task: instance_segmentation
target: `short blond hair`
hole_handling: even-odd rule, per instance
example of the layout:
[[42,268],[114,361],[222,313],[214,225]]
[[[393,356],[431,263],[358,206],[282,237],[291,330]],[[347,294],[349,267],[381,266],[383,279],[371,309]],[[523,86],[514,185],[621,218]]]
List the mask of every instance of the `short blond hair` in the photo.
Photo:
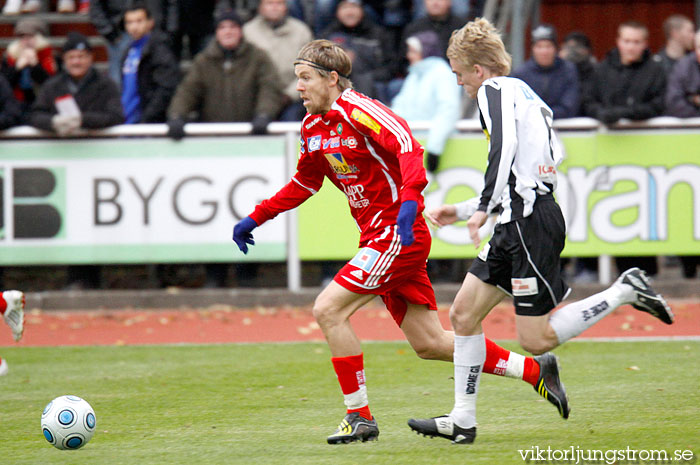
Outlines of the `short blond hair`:
[[499,75],[509,75],[513,59],[507,51],[499,33],[495,26],[485,18],[477,18],[460,29],[453,32],[450,39],[446,57],[462,64],[467,68],[471,68],[477,64]]
[[334,71],[339,75],[338,87],[341,92],[348,88],[352,88],[352,83],[349,78],[352,71],[352,63],[350,58],[340,45],[325,39],[318,39],[310,42],[303,46],[299,52],[296,60],[294,64],[304,64],[312,67],[323,77],[330,77],[330,73]]

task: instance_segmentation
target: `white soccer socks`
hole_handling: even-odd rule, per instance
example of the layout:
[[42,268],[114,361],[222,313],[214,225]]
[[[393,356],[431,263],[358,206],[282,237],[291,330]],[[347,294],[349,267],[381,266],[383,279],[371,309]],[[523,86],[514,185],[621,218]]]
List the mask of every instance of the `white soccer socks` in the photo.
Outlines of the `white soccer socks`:
[[479,384],[486,356],[486,346],[484,333],[478,335],[468,336],[455,336],[454,341],[455,347],[454,354],[455,404],[450,416],[457,425],[463,428],[470,428],[476,425],[476,402]]

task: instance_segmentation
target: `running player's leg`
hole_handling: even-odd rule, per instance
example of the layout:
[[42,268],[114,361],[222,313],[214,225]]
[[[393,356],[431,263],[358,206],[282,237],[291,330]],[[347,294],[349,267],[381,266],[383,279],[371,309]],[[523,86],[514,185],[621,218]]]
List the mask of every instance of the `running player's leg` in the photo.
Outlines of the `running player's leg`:
[[503,299],[504,293],[497,287],[481,280],[470,272],[465,279],[450,310],[450,318],[455,331],[454,342],[454,358],[455,404],[450,414],[429,419],[411,419],[408,424],[413,430],[428,436],[437,436],[449,439],[456,443],[472,443],[476,435],[476,400],[480,378],[486,357],[486,344],[481,322],[491,309]]
[[616,282],[606,290],[579,301],[568,304],[552,314],[551,310],[566,296],[568,287],[564,283],[561,276],[560,253],[564,243],[564,223],[559,207],[552,201],[537,202],[531,216],[515,224],[520,244],[519,255],[525,257],[514,264],[513,277],[518,279],[513,289],[519,340],[523,348],[535,354],[541,354],[576,336],[599,321],[620,305],[629,303],[639,310],[647,312],[669,324],[673,322],[673,314],[661,295],[654,291],[644,273],[636,268],[625,271]]
[[[409,304],[401,326],[407,340],[420,358],[434,360],[453,361],[454,347],[454,332],[445,330],[439,320],[437,312],[428,310],[424,305]],[[534,359],[503,348],[488,338],[485,338],[486,348],[486,357],[483,369],[483,373],[523,380],[531,385],[535,385],[539,377],[539,364]]]
[[363,305],[370,301],[375,296],[370,294],[358,294],[350,291],[333,281],[317,297],[313,307],[313,313],[327,340],[332,356],[331,360],[344,397],[344,402],[347,408],[346,415],[335,432],[327,438],[328,444],[337,444],[376,439],[378,432],[377,425],[370,412],[365,380],[363,357],[360,343],[349,322],[350,316]]

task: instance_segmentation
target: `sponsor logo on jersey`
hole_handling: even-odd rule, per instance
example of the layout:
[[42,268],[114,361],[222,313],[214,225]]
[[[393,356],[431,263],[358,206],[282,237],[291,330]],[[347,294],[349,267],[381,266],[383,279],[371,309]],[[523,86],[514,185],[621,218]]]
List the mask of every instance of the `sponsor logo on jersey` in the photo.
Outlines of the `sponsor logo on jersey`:
[[511,281],[512,292],[513,296],[523,296],[534,295],[538,294],[538,287],[537,280],[534,276],[529,278],[512,278]]
[[362,270],[358,269],[351,272],[349,273],[353,276],[359,280],[363,280],[363,275],[364,277]]
[[336,136],[325,140],[323,142],[323,148],[324,150],[330,148],[336,148],[340,147],[340,138]]
[[538,171],[540,175],[552,174],[556,174],[556,172],[557,172],[555,167],[551,165],[538,165]]
[[364,208],[370,205],[369,199],[364,197],[363,193],[365,189],[362,184],[356,184],[352,185],[346,184],[342,184],[342,188],[348,199],[349,205],[353,208]]
[[307,143],[309,152],[312,152],[320,149],[321,147],[322,135],[310,137],[307,139]]
[[305,127],[307,130],[309,129],[319,122],[322,118],[321,116],[317,116],[315,119],[308,123]]
[[376,262],[381,255],[378,251],[369,247],[365,247],[357,252],[357,253],[349,263],[351,265],[367,273],[369,273]]
[[349,137],[345,139],[341,139],[342,146],[346,146],[352,149],[356,148],[358,144],[357,139],[353,136],[349,136]]
[[[328,161],[333,171],[337,175],[349,175],[352,173],[357,173],[359,170],[356,165],[348,165],[346,161],[341,153],[325,153],[324,155]],[[352,176],[356,178],[358,176]],[[337,178],[341,179],[340,177]]]
[[370,129],[377,134],[380,134],[381,130],[381,125],[368,115],[362,111],[357,108],[354,108],[351,113],[351,118],[357,121]]
[[343,129],[342,123],[338,123],[337,128],[336,126],[337,133],[338,135],[342,135]]

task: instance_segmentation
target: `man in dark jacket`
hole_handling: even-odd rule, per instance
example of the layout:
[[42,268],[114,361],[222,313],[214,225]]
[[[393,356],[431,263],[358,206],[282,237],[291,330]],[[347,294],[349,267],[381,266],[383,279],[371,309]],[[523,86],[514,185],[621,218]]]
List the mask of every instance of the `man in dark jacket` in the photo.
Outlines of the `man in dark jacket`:
[[[613,124],[623,118],[635,120],[643,120],[661,115],[664,108],[664,96],[666,85],[666,76],[662,65],[653,58],[647,47],[648,30],[644,25],[635,21],[626,21],[619,26],[616,46],[596,67],[593,84],[587,88],[587,93],[583,98],[584,113],[606,124]],[[652,276],[658,272],[657,257],[616,257],[617,268],[623,270],[636,266],[647,271]]]
[[387,34],[364,13],[362,0],[342,0],[337,4],[336,20],[321,34],[321,38],[325,38],[338,44],[348,53],[352,60],[352,72],[350,77],[354,84],[355,89],[371,97],[380,98],[384,97],[381,92],[377,92],[377,87],[386,82],[392,77],[392,58],[391,41]]
[[212,40],[206,48],[195,57],[191,67],[176,91],[168,110],[170,135],[175,138],[183,137],[182,129],[185,121],[218,122],[252,122],[254,133],[265,134],[267,125],[279,112],[284,99],[282,84],[275,67],[266,52],[249,43],[243,38],[241,20],[235,12],[227,11],[217,16],[216,40]]
[[22,116],[21,105],[14,97],[12,88],[5,77],[0,73],[0,130],[6,129],[19,124]]
[[122,104],[127,124],[138,123],[157,123],[166,121],[166,111],[179,81],[179,66],[168,45],[167,40],[161,32],[154,29],[154,22],[150,12],[144,3],[135,3],[125,11],[124,22],[125,28],[132,41],[130,47],[122,58]]
[[527,83],[544,101],[553,110],[555,119],[577,117],[579,107],[580,95],[580,89],[578,75],[575,65],[557,56],[557,41],[556,32],[553,26],[544,24],[539,26],[532,31],[532,57],[513,71],[512,76],[520,79]]
[[583,106],[584,114],[597,119],[606,124],[612,124],[623,118],[642,120],[661,115],[663,111],[666,80],[665,72],[661,64],[653,59],[647,47],[648,30],[644,25],[635,21],[627,21],[618,27],[617,47],[609,52],[596,68],[592,84],[583,96]]
[[[119,85],[121,76],[121,59],[131,42],[128,36],[123,30],[123,21],[125,10],[133,4],[135,0],[91,0],[89,10],[89,17],[99,34],[107,40],[107,47],[109,63],[109,77],[113,79]],[[178,29],[178,0],[146,0],[145,2],[152,14],[155,22],[155,27],[171,35]]]
[[85,36],[76,32],[70,32],[61,52],[65,70],[44,83],[31,109],[29,123],[33,126],[43,130],[56,132],[60,135],[71,135],[81,128],[88,129],[98,129],[120,124],[124,121],[119,92],[115,84],[108,78],[97,73],[92,65],[93,61],[92,50]]

